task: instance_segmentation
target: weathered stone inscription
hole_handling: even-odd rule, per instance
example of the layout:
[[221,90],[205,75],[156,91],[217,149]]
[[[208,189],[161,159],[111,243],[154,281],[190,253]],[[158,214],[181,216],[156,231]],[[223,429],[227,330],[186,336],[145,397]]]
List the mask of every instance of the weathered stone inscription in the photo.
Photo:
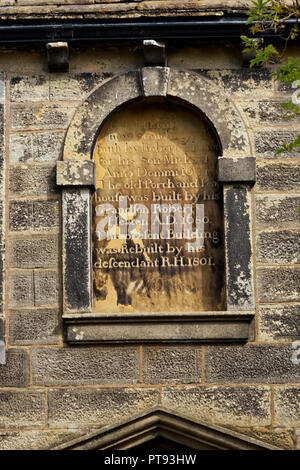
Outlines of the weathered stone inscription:
[[209,126],[204,119],[184,108],[170,103],[134,103],[123,108],[110,117],[103,127],[96,143],[94,154],[96,169],[96,190],[93,196],[93,279],[95,312],[155,312],[206,311],[223,309],[224,276],[223,271],[223,223],[221,195],[216,176],[217,157],[219,150],[217,142]]

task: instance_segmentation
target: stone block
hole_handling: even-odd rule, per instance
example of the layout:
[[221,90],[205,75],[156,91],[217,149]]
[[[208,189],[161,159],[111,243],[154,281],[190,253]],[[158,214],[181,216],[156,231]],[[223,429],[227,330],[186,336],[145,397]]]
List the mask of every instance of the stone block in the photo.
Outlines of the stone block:
[[272,345],[249,345],[235,345],[209,346],[205,348],[205,374],[207,382],[218,383],[275,383],[300,382],[300,367],[292,363],[292,349],[290,344]]
[[138,378],[138,347],[112,347],[108,348],[98,347],[52,349],[37,349],[33,351],[33,384],[38,385],[54,386],[57,385],[103,385],[132,384],[137,382]]
[[228,267],[227,272],[227,308],[230,310],[249,310],[253,308],[254,304],[253,279],[252,266],[252,249],[250,235],[250,222],[251,206],[250,189],[249,185],[236,185],[225,189],[224,196],[224,202],[225,224],[227,228],[226,239],[226,255]]
[[259,267],[257,270],[257,275],[258,297],[259,301],[268,303],[273,302],[296,301],[300,300],[300,267],[275,267],[265,268]]
[[300,450],[300,429],[296,429],[296,450]]
[[287,163],[273,163],[258,162],[256,171],[257,173],[257,189],[262,190],[280,190],[284,191],[289,190],[294,190],[296,191],[300,189],[300,175],[299,166],[295,162]]
[[23,231],[30,230],[34,231],[43,230],[51,230],[59,228],[59,200],[19,200],[10,201],[9,210],[9,225],[10,231]]
[[74,389],[57,389],[49,390],[49,425],[54,428],[65,427],[71,425],[74,427],[93,426],[102,426],[120,421],[147,410],[158,404],[159,396],[159,390],[155,389],[141,388],[99,389],[101,388],[83,389],[78,388]]
[[147,346],[143,348],[143,379],[145,383],[150,383],[154,384],[158,383],[194,383],[201,382],[201,347],[170,346],[164,347],[157,346],[147,347]]
[[2,0],[1,5],[2,6],[15,6],[15,2],[16,4],[15,0]]
[[33,143],[33,134],[10,134],[10,162],[15,163],[33,161],[34,156]]
[[33,270],[19,270],[17,271],[10,271],[9,276],[8,282],[9,294],[9,305],[12,307],[25,306],[33,306],[34,304],[33,276]]
[[46,45],[48,64],[48,72],[69,72],[69,48],[67,42],[57,41],[59,42],[55,42],[47,43]]
[[55,132],[36,132],[28,134],[11,134],[10,139],[10,161],[13,163],[42,162],[54,162],[60,159],[63,145],[64,132]]
[[58,305],[58,275],[56,271],[46,270],[45,271],[39,270],[34,270],[34,286],[35,304],[36,306],[47,305]]
[[[274,419],[276,425],[283,426],[300,426],[300,409],[299,405],[300,397],[300,386],[287,385],[283,387],[276,387],[274,393],[274,409],[275,415]],[[299,364],[297,368],[300,368]]]
[[198,419],[207,423],[218,424],[222,425],[253,426],[257,425],[261,426],[270,425],[271,421],[270,404],[270,391],[268,386],[256,386],[207,386],[195,387],[191,386],[179,387],[165,387],[162,391],[162,405],[170,409],[184,414],[192,419]]
[[[6,348],[4,335],[2,336],[0,336],[0,365],[5,365],[6,363]],[[2,323],[3,319],[0,320],[0,326]]]
[[218,160],[218,181],[224,183],[229,182],[248,182],[255,183],[256,174],[255,158],[251,157],[245,158],[224,158],[220,157]]
[[11,166],[9,172],[9,189],[11,193],[17,196],[37,196],[47,194],[52,194],[58,192],[56,184],[56,175],[55,166],[51,165],[23,164],[19,166]]
[[255,201],[256,221],[256,226],[259,228],[266,228],[270,227],[275,228],[287,228],[299,226],[300,220],[300,215],[297,211],[297,209],[300,205],[300,196],[292,194],[287,195],[283,194],[278,195],[256,195]]
[[166,63],[165,44],[162,42],[158,42],[154,40],[144,40],[143,42],[144,62],[146,66],[160,66],[165,67]]
[[0,390],[0,427],[3,428],[7,427],[12,428],[36,426],[35,427],[45,426],[46,422],[46,401],[45,392],[34,390],[36,391],[22,390],[10,390],[4,391]]
[[2,340],[4,338],[5,334],[5,319],[2,317],[0,317],[0,340]]
[[165,67],[146,67],[142,69],[142,76],[143,92],[144,96],[148,97],[153,96],[166,96],[167,92],[169,76],[169,68]]
[[[1,165],[1,169],[3,169],[4,155],[4,137],[5,123],[4,104],[1,104],[0,102],[0,149]],[[3,176],[1,174],[1,181]]]
[[9,334],[9,343],[12,345],[31,345],[58,344],[59,340],[59,313],[57,309],[43,308],[41,309],[15,309],[10,311]]
[[[41,7],[43,5],[47,6],[52,5],[62,5],[69,6],[67,5],[75,6],[93,4],[95,0],[17,0],[18,5],[21,6],[37,6]],[[104,3],[108,0],[102,0]]]
[[[5,264],[4,256],[5,252],[5,223],[4,210],[6,198],[6,174],[4,164],[5,160],[4,149],[5,148],[4,141],[4,132],[5,124],[4,105],[0,103],[0,189],[1,187],[0,196],[0,316],[4,311],[4,294],[5,274],[4,270]],[[1,361],[3,362],[5,355],[5,350],[3,344],[1,344]],[[2,337],[0,339],[2,342]]]
[[300,339],[300,304],[293,305],[291,304],[284,305],[284,304],[272,306],[261,306],[259,309],[259,337],[260,341],[268,342],[293,341]]
[[56,445],[60,445],[64,443],[77,438],[88,431],[76,431],[71,429],[59,431],[47,430],[38,429],[40,430],[28,430],[0,431],[0,450],[15,450],[19,451],[24,450],[46,450]]
[[94,162],[90,160],[76,161],[61,161],[57,162],[57,176],[56,180],[58,186],[95,186],[95,166]]
[[283,230],[281,231],[258,232],[256,238],[257,262],[275,264],[277,263],[282,264],[291,264],[300,262],[300,231],[293,231]]
[[0,114],[1,118],[0,127],[0,145],[1,153],[3,152],[4,148],[4,133],[5,121],[4,117],[5,107],[3,102],[2,104],[0,99]]
[[90,73],[67,74],[59,73],[61,74],[51,74],[50,79],[50,100],[56,101],[63,100],[69,101],[70,100],[78,100],[82,101],[94,88],[113,76],[113,74],[109,72],[97,73]]
[[[199,108],[215,125],[220,138],[223,149],[223,156],[228,156],[232,157],[239,156],[249,156],[250,152],[248,134],[244,123],[241,119],[240,115],[233,107],[231,103],[225,95],[220,97],[220,90],[213,82],[208,80],[193,72],[178,70],[174,68],[170,68],[170,74],[168,88],[168,95],[184,100]],[[230,130],[227,122],[231,123]],[[219,99],[215,99],[218,95]],[[234,132],[230,131],[234,128]]]
[[5,99],[5,78],[4,74],[0,73],[0,103],[4,103]]
[[269,70],[265,68],[257,70],[246,68],[233,70],[226,69],[222,70],[199,70],[198,72],[215,82],[225,93],[231,96],[233,95],[238,96],[256,95],[258,96],[273,95],[273,85]]
[[9,262],[11,267],[20,268],[29,268],[52,267],[57,266],[58,260],[58,239],[57,235],[50,234],[48,235],[14,236],[10,239],[9,250]]
[[12,105],[11,110],[11,126],[12,130],[35,130],[66,129],[70,122],[75,108],[70,104],[33,104],[31,105]]
[[10,201],[9,206],[9,227],[10,231],[24,231],[32,229],[32,201],[24,200],[16,200],[14,201]]
[[[277,129],[259,130],[255,130],[254,135],[254,142],[255,152],[257,157],[270,158],[274,158],[276,150],[282,148],[284,142],[288,143],[293,141],[297,137],[299,133],[299,129],[292,128],[290,129]],[[300,156],[299,148],[295,148],[292,152],[284,152],[276,156],[279,158]]]
[[[284,95],[289,95],[289,99],[292,99],[292,95],[296,90],[297,88],[292,86],[292,83],[287,83],[279,81],[276,81],[275,84],[275,89],[278,95],[282,96]],[[284,99],[286,99],[286,96],[285,97]]]
[[[252,126],[267,125],[284,125],[289,124],[289,113],[280,106],[282,100],[275,100],[269,99],[257,100],[252,99],[248,100],[239,101],[238,105],[246,116],[250,125]],[[299,118],[296,118],[293,122],[293,124],[299,123]]]
[[142,96],[140,74],[138,71],[126,73],[108,81],[98,88],[89,96],[82,106],[78,107],[75,114],[66,136],[64,151],[64,160],[79,159],[84,159],[89,160],[94,143],[95,136],[104,120],[114,110],[125,102]]
[[5,365],[0,365],[0,388],[9,387],[27,387],[29,384],[29,378],[30,374],[29,367],[29,353],[25,350],[19,349],[8,349],[6,353],[6,361]]
[[10,100],[13,102],[40,101],[44,101],[49,100],[49,79],[47,75],[22,76],[13,76],[10,81]]
[[91,291],[91,268],[90,225],[90,206],[91,200],[89,188],[84,188],[78,189],[72,188],[63,191],[62,206],[63,234],[64,233],[63,248],[64,302],[64,311],[81,311],[86,312],[90,309],[92,304]]
[[256,426],[258,427],[244,428],[238,428],[237,430],[243,434],[253,437],[262,441],[268,442],[272,445],[280,448],[292,450],[294,449],[294,439],[293,437],[294,433],[293,429],[289,429],[278,427],[268,427]]
[[47,200],[33,201],[32,222],[32,230],[53,230],[59,228],[60,218],[60,200],[51,200]]

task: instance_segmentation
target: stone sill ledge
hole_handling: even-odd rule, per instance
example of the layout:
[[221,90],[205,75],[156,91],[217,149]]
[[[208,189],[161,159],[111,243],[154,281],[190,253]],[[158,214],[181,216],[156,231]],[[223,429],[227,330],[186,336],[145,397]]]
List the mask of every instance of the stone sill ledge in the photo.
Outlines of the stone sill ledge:
[[222,312],[184,313],[129,313],[103,314],[95,313],[65,314],[63,318],[65,330],[65,341],[71,344],[81,344],[100,343],[104,344],[139,343],[191,343],[214,342],[247,342],[252,336],[252,330],[251,323],[254,317],[254,311],[241,312],[223,311]]

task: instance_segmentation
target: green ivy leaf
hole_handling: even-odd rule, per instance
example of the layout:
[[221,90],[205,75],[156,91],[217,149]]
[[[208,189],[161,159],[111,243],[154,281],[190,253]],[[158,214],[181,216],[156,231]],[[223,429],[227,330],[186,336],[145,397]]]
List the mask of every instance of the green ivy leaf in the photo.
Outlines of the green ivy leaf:
[[275,156],[284,152],[291,152],[296,148],[300,150],[300,133],[295,140],[289,143],[285,142],[283,143],[283,147],[277,150],[276,149]]

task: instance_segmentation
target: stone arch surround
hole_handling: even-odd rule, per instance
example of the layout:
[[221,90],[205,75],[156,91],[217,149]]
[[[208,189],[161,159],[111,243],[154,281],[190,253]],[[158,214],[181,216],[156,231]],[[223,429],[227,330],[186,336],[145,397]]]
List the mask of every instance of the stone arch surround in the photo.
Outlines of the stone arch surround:
[[63,160],[87,160],[92,158],[94,143],[102,124],[111,113],[125,103],[144,97],[170,97],[186,103],[203,114],[215,129],[223,151],[223,157],[250,157],[251,153],[249,138],[246,127],[240,115],[229,98],[222,95],[222,91],[210,80],[194,72],[162,67],[146,67],[140,70],[128,72],[115,77],[94,89],[83,103],[76,111],[67,132],[63,154]]
[[[57,183],[62,189],[62,209],[63,231],[62,239],[63,261],[62,265],[63,293],[63,317],[65,325],[65,340],[70,343],[86,343],[159,342],[247,341],[251,335],[251,322],[254,316],[254,299],[251,232],[251,187],[255,181],[255,159],[251,155],[251,148],[246,126],[229,98],[223,96],[219,88],[209,80],[194,72],[162,67],[146,67],[140,70],[128,72],[117,76],[95,88],[75,113],[66,134],[62,161],[57,162]],[[223,185],[225,240],[225,269],[227,306],[225,311],[175,314],[165,313],[134,314],[129,317],[124,314],[97,314],[93,312],[91,234],[91,202],[90,191],[94,186],[94,163],[92,159],[94,146],[102,125],[111,113],[127,103],[144,98],[159,98],[164,99],[168,97],[197,111],[209,121],[214,129],[222,150],[222,156],[218,156],[218,179]]]

